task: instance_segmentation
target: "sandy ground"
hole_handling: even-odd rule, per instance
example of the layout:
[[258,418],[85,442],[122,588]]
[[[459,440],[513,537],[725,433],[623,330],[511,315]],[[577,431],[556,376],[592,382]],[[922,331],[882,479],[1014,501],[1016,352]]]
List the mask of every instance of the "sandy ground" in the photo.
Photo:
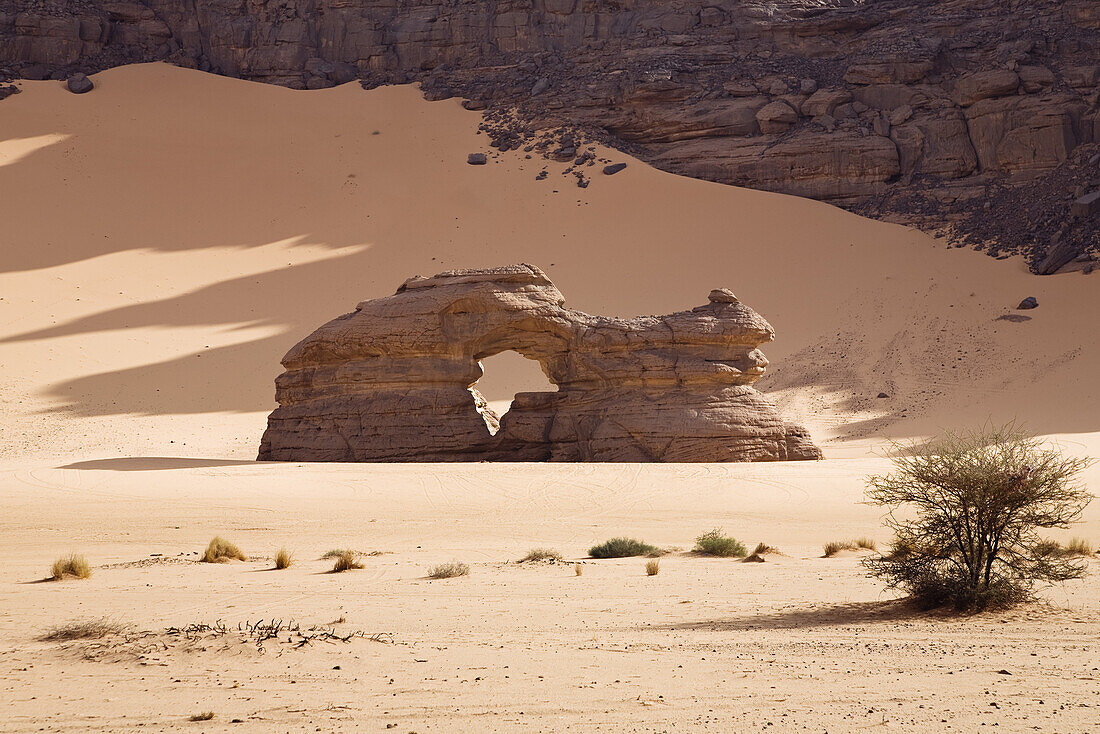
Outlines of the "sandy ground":
[[[99,73],[93,93],[75,97],[54,82],[30,82],[0,105],[0,555],[0,712],[4,731],[550,731],[968,731],[994,725],[1006,731],[1100,732],[1100,576],[1049,590],[1042,605],[980,618],[948,619],[914,614],[862,574],[858,556],[819,559],[822,542],[865,534],[887,542],[877,509],[861,504],[865,475],[886,470],[884,440],[1015,418],[1078,454],[1100,455],[1098,276],[1031,277],[1017,260],[996,261],[897,226],[865,220],[819,203],[677,178],[611,152],[629,168],[581,190],[555,165],[509,153],[473,168],[465,154],[488,149],[473,114],[451,101],[426,103],[412,87],[294,92],[153,64]],[[712,287],[730,287],[777,327],[764,389],[812,430],[829,456],[826,462],[760,465],[401,466],[256,464],[254,458],[283,352],[315,326],[417,273],[522,261],[545,268],[575,308],[611,315],[670,312],[702,303]],[[551,546],[575,560],[593,543],[621,533],[682,550],[662,558],[660,574],[647,578],[640,559],[535,566],[513,563],[533,546]],[[306,644],[240,639],[238,623],[275,618],[378,637]],[[693,537],[715,526],[786,553],[757,565],[692,556]],[[497,404],[546,383],[535,365],[512,354],[487,360],[482,391]],[[36,638],[56,624],[106,616],[128,625],[127,633],[97,642],[43,642]],[[90,580],[39,584],[53,558],[74,549],[97,566]],[[237,541],[255,560],[221,566],[193,562],[216,532]],[[336,546],[371,552],[363,570],[333,575],[319,555]],[[471,564],[470,577],[430,582],[427,568],[452,559]],[[1100,502],[1068,533],[1100,541]],[[164,629],[220,620],[231,630],[182,638]],[[299,563],[283,572],[265,571],[280,545],[294,550]],[[1036,311],[1012,310],[1026,294],[1040,299]],[[187,721],[209,709],[211,722]]]

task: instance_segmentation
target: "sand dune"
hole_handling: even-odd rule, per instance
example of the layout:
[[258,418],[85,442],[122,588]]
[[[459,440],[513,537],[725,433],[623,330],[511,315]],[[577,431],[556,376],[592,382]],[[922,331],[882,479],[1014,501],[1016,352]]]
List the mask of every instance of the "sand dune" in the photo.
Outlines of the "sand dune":
[[[1017,260],[998,262],[969,251],[955,251],[913,230],[863,219],[820,203],[679,178],[632,161],[625,171],[579,190],[557,165],[504,153],[483,168],[466,165],[466,152],[488,149],[475,115],[451,101],[426,103],[413,87],[296,92],[159,65],[138,65],[98,74],[95,94],[73,96],[53,82],[24,82],[24,93],[5,101],[0,210],[5,228],[1,267],[3,398],[32,428],[4,436],[7,453],[56,452],[71,426],[105,451],[127,453],[110,428],[112,415],[175,434],[203,455],[249,456],[257,443],[283,352],[313,328],[364,299],[389,293],[409,275],[530,260],[547,270],[577,308],[605,314],[663,313],[702,303],[711,287],[729,287],[774,323],[779,339],[765,350],[774,365],[762,385],[825,439],[913,434],[981,419],[1019,418],[1043,433],[1095,433],[1100,396],[1089,384],[1100,361],[1098,340],[1086,338],[1087,315],[1098,309],[1095,279],[1075,273],[1051,278],[1031,277]],[[516,358],[487,365],[486,394],[496,402],[545,383],[535,367]],[[201,436],[179,434],[169,417],[211,413]],[[1030,294],[1042,304],[1021,323],[995,320]],[[534,179],[543,166],[553,173],[546,182]]]
[[[912,615],[862,574],[856,558],[820,559],[821,543],[865,534],[886,541],[878,510],[861,504],[865,475],[886,470],[882,441],[1014,417],[1078,453],[1100,455],[1100,409],[1097,275],[1030,276],[1017,260],[997,261],[902,227],[870,221],[816,202],[678,178],[605,150],[628,169],[580,190],[558,165],[510,152],[469,167],[466,153],[488,150],[478,119],[455,101],[425,102],[413,87],[298,92],[158,65],[138,65],[97,74],[94,92],[76,97],[54,82],[21,82],[23,92],[0,103],[0,517],[0,659],[5,721],[11,730],[117,731],[191,729],[190,714],[215,709],[217,729],[240,717],[239,731],[355,731],[395,724],[399,731],[697,731],[898,728],[902,730],[972,729],[984,723],[1074,732],[1094,726],[1098,577],[1048,591],[1050,607],[951,623]],[[526,261],[544,268],[578,308],[611,316],[669,312],[701,304],[712,287],[729,287],[774,324],[779,338],[764,350],[773,363],[760,386],[809,427],[830,458],[822,463],[723,466],[452,466],[266,465],[253,463],[283,352],[316,326],[418,273]],[[132,642],[106,648],[38,642],[35,635],[64,620],[104,615],[159,635],[165,626],[274,617],[392,634],[388,641],[265,651],[225,638],[156,652]],[[572,560],[593,543],[621,533],[683,549],[717,524],[751,544],[764,540],[788,554],[782,563],[738,564],[674,553],[647,579],[638,559],[587,564],[580,578],[567,566],[527,568],[510,563],[535,545],[556,546]],[[546,383],[534,363],[503,354],[487,361],[482,391],[497,403]],[[70,549],[85,552],[97,567],[89,581],[36,585],[51,560]],[[226,533],[261,560],[215,567],[190,562],[214,533]],[[338,545],[377,552],[361,571],[329,576],[319,554]],[[473,565],[470,578],[429,583],[427,566],[457,558]],[[283,543],[297,551],[300,565],[280,574],[262,572]],[[1100,541],[1100,505],[1071,533]],[[1028,294],[1039,298],[1036,311],[1012,310]]]

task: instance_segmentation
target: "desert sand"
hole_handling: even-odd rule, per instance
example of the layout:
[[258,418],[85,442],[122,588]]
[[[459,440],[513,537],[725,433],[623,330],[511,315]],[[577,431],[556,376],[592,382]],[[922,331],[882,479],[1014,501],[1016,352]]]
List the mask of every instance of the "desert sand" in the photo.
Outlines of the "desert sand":
[[[1041,604],[967,619],[916,614],[862,573],[858,555],[820,559],[823,542],[864,535],[888,542],[878,509],[862,504],[865,476],[887,470],[886,442],[1013,418],[1076,454],[1100,456],[1100,409],[1097,275],[1031,276],[1015,258],[999,261],[903,227],[864,219],[821,203],[679,178],[609,150],[600,155],[629,167],[579,190],[560,164],[490,151],[474,114],[453,101],[425,102],[415,87],[293,91],[158,65],[139,65],[98,73],[94,92],[76,97],[55,82],[20,82],[23,92],[0,103],[0,558],[0,711],[5,731],[504,731],[968,731],[1100,731],[1100,576],[1048,589]],[[828,458],[822,462],[733,465],[421,465],[267,464],[254,462],[283,353],[317,326],[417,274],[520,262],[543,267],[579,310],[624,316],[672,312],[704,303],[711,288],[728,287],[773,324],[779,337],[763,350],[773,364],[758,386],[809,428]],[[532,566],[513,562],[538,545],[581,561],[589,545],[624,533],[673,549],[652,578],[637,559]],[[487,361],[480,390],[501,409],[515,392],[547,385],[534,362],[505,354]],[[759,565],[691,555],[693,538],[717,525],[751,545],[764,541],[785,553]],[[366,634],[346,642],[242,641],[236,625],[264,618]],[[102,643],[38,640],[56,625],[105,616],[129,627]],[[40,582],[55,557],[81,551],[96,568],[86,581]],[[237,542],[252,560],[218,565],[193,562],[215,533]],[[364,569],[331,575],[319,555],[338,546],[364,551]],[[183,640],[164,629],[219,620],[232,630]],[[1063,534],[1100,541],[1100,503],[1092,503],[1080,525]],[[453,559],[471,564],[469,577],[428,581],[429,567]],[[287,571],[268,571],[278,547],[293,549],[298,562]],[[468,166],[466,155],[490,152],[488,166]],[[1029,294],[1040,308],[1013,310]],[[1100,487],[1096,466],[1084,478]]]

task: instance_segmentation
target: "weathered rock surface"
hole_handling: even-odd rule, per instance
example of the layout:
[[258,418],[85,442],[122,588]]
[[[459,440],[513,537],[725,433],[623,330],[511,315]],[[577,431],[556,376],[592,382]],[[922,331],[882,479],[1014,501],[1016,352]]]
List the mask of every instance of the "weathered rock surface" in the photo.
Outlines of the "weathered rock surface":
[[[624,319],[593,316],[564,307],[564,297],[542,271],[530,264],[490,269],[453,271],[406,281],[394,295],[360,303],[355,311],[327,323],[290,350],[282,362],[287,371],[276,380],[277,409],[271,414],[258,456],[262,460],[346,461],[654,461],[699,462],[816,459],[822,455],[803,428],[786,422],[752,385],[764,372],[767,362],[757,347],[774,337],[771,325],[727,290],[713,290],[706,305],[675,314]],[[474,385],[482,375],[480,360],[509,349],[539,362],[557,392],[519,393],[493,435],[496,419]]]
[[[1067,218],[1073,192],[1051,188],[1079,174],[1076,150],[1100,142],[1100,11],[1095,0],[780,0],[765,3],[742,0],[639,0],[627,3],[586,0],[289,0],[244,3],[228,0],[0,0],[0,83],[7,77],[58,78],[122,63],[157,60],[298,88],[321,88],[359,78],[366,85],[418,81],[431,98],[462,96],[495,120],[490,136],[500,150],[521,148],[531,131],[563,129],[600,139],[673,172],[825,200],[868,214],[941,229],[945,224],[994,253],[1023,252],[1035,267],[1045,256],[1048,244],[1020,230],[1016,235],[985,207],[991,197],[1019,191],[1007,209],[1031,207],[1036,179],[1043,179],[1044,210]],[[1098,250],[1095,219],[1072,221],[1062,241],[1080,253]],[[581,138],[559,148],[561,160],[572,159]],[[1100,170],[1094,164],[1087,184],[1100,183]]]

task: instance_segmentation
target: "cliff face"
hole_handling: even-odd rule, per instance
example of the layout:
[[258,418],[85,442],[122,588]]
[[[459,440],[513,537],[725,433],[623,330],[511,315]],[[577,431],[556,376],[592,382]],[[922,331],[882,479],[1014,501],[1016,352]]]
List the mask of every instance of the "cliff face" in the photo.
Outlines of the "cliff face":
[[498,148],[526,146],[533,132],[564,125],[624,148],[662,168],[695,177],[822,199],[866,213],[934,227],[951,222],[962,236],[999,252],[1024,252],[1038,271],[1051,271],[1096,247],[1096,221],[1071,215],[1073,201],[1100,187],[1096,142],[1100,141],[1100,5],[1093,0],[743,0],[501,0],[497,2],[441,0],[0,0],[0,64],[10,76],[55,77],[134,61],[159,60],[292,87],[319,88],[360,78],[366,84],[419,81],[431,97],[464,96],[474,108],[519,110],[490,129]]

